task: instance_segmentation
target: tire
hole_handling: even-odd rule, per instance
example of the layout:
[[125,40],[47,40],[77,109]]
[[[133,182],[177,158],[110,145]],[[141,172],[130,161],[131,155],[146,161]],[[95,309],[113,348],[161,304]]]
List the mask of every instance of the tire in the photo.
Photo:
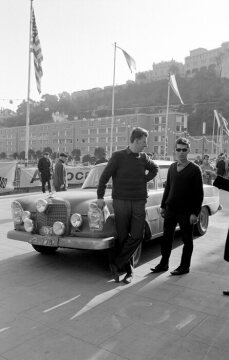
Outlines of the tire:
[[140,259],[142,251],[142,243],[141,243],[136,250],[133,256],[133,259],[134,267],[137,265]]
[[38,245],[32,245],[33,248],[38,252],[44,254],[53,254],[57,251],[58,247],[53,247]]
[[209,221],[209,212],[207,208],[208,207],[202,207],[201,210],[199,217],[199,219],[197,223],[194,228],[194,234],[197,235],[201,236],[205,234],[207,230]]

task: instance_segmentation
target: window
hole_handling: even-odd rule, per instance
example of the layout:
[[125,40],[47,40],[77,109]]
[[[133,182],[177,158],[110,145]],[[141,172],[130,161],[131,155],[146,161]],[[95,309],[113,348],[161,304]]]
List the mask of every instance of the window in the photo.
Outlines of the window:
[[159,124],[159,117],[155,117],[155,124]]
[[154,136],[154,141],[157,142],[158,142],[158,136]]
[[106,128],[99,128],[98,131],[99,129],[99,134],[103,134],[106,133]]
[[89,132],[90,130],[90,134],[97,134],[97,129],[90,129]]

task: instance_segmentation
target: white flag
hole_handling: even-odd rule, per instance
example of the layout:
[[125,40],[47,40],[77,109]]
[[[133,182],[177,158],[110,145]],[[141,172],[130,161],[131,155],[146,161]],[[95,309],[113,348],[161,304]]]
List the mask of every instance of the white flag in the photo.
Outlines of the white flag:
[[173,74],[171,75],[170,76],[170,85],[172,88],[174,92],[177,96],[179,99],[181,103],[182,104],[184,105],[183,101],[180,95],[177,84],[176,79],[174,74]]
[[136,63],[134,59],[125,51],[123,49],[117,46],[117,48],[121,49],[124,55],[129,68],[131,72],[136,70]]
[[217,121],[218,127],[220,127],[221,126],[219,116],[217,110],[214,110],[214,114],[215,118]]

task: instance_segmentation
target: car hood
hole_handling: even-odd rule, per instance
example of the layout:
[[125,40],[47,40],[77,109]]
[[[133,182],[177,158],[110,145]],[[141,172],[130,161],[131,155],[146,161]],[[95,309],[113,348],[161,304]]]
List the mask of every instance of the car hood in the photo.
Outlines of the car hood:
[[[88,211],[88,206],[92,201],[96,201],[97,197],[97,189],[76,189],[74,190],[66,191],[55,193],[53,194],[53,198],[58,199],[58,198],[66,201],[70,203],[71,207],[71,213],[77,212],[83,215],[84,214],[86,215]],[[37,194],[35,195],[31,195],[16,199],[22,206],[24,210],[27,210],[31,212],[36,212],[36,204],[39,199],[49,199],[50,197],[44,194]],[[108,206],[110,212],[113,213],[112,201],[111,196],[111,191],[109,188],[106,192],[106,197],[104,198]]]

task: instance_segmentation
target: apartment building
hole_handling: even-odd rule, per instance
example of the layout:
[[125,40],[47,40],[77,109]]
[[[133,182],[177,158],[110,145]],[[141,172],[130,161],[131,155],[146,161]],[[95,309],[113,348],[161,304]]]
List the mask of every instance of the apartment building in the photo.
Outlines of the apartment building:
[[[80,149],[82,155],[90,154],[93,155],[96,147],[104,147],[108,153],[110,152],[111,134],[111,117],[99,118],[83,119],[72,121],[66,121],[58,123],[51,123],[35,125],[31,125],[29,129],[29,149],[35,151],[42,150],[46,147],[50,147],[53,151],[71,153],[73,149]],[[149,132],[148,150],[145,151],[154,153],[160,156],[164,156],[165,146],[165,137],[166,115],[165,111],[157,114],[133,114],[116,116],[114,120],[113,137],[113,146],[112,151],[123,149],[129,144],[129,139],[131,131],[134,127],[139,126],[146,128]],[[25,126],[20,127],[0,128],[0,153],[4,152],[9,156],[15,153],[19,154],[25,150]],[[187,128],[187,114],[170,111],[168,115],[168,148],[167,155],[172,157],[174,142],[177,136],[184,136]]]

